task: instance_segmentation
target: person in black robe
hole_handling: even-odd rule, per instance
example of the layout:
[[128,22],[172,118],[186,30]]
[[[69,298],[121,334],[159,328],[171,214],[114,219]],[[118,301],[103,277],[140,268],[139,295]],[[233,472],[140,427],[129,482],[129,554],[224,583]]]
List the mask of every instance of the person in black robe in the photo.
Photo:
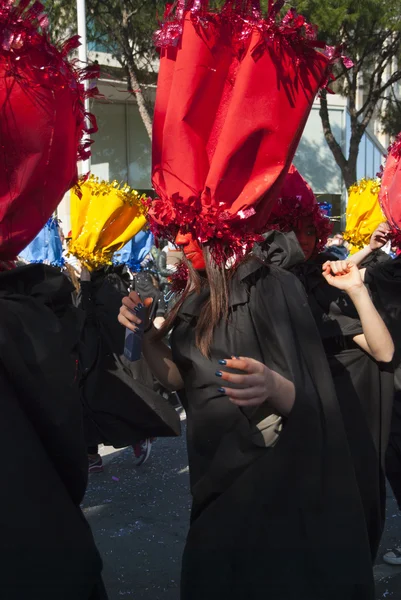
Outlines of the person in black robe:
[[[395,391],[389,439],[385,460],[385,472],[392,489],[399,508],[401,511],[401,304],[400,300],[401,282],[401,256],[396,258],[378,261],[371,261],[367,264],[360,264],[363,270],[364,280],[372,295],[374,302],[387,325],[394,339],[396,348],[395,365]],[[393,565],[401,565],[401,543],[383,556],[384,562]]]
[[[322,275],[322,268],[326,262],[337,261],[337,257],[331,254],[331,248],[319,252],[326,244],[328,220],[320,210],[313,191],[294,168],[288,176],[282,190],[282,195],[273,215],[272,222],[279,230],[289,232],[282,252],[278,254],[275,247],[283,243],[283,236],[275,239],[271,248],[268,238],[263,248],[264,256],[275,255],[276,264],[281,264],[284,255],[292,255],[291,261],[287,257],[288,266],[301,282],[306,292],[309,304],[320,334],[333,379],[346,430],[365,513],[373,561],[377,554],[384,526],[386,497],[384,472],[386,451],[389,437],[394,389],[394,366],[391,360],[383,361],[380,353],[375,356],[370,350],[365,338],[360,315],[349,295],[343,291],[329,285]],[[367,260],[369,253],[371,261],[383,260],[377,254],[384,241],[373,236],[371,249],[361,251],[354,261]],[[298,204],[291,208],[292,197],[297,196]],[[378,228],[378,238],[382,236]]]
[[[79,351],[80,377],[80,391],[84,414],[85,437],[92,464],[101,466],[100,456],[96,456],[98,444],[112,445],[117,448],[139,445],[153,437],[180,436],[180,419],[172,405],[154,389],[155,384],[151,373],[144,361],[130,362],[124,355],[125,333],[116,320],[122,299],[129,292],[130,280],[122,267],[108,267],[92,272],[84,281],[81,276],[81,291],[77,302],[85,316],[85,323]],[[157,289],[155,293],[155,307],[158,307]],[[138,459],[142,456],[140,448]]]
[[[375,598],[368,528],[344,425],[321,340],[302,286],[293,275],[254,256],[249,256],[228,279],[228,315],[215,326],[208,356],[204,355],[197,344],[196,329],[211,295],[208,279],[203,279],[199,293],[190,292],[176,307],[171,338],[172,352],[151,333],[145,334],[144,351],[154,372],[165,385],[185,390],[188,429],[187,434],[191,490],[193,498],[190,529],[183,557],[181,599],[185,600],[261,598],[265,596],[272,600],[366,600]],[[291,409],[280,412],[271,395],[252,385],[258,369],[294,386],[295,400]],[[119,322],[133,330],[138,320],[133,311],[141,300],[134,292],[123,301]],[[239,373],[242,385],[229,384],[232,389],[218,387]],[[287,387],[280,400],[286,405],[291,395]],[[186,247],[186,252],[193,259],[193,251]],[[244,369],[254,374],[244,376]]]
[[356,342],[364,334],[359,315],[351,299],[344,293],[328,286],[321,276],[322,265],[326,262],[327,256],[321,255],[315,259],[297,267],[293,271],[303,284],[307,293],[309,303],[320,333],[341,408],[364,504],[371,542],[372,558],[376,557],[384,525],[385,513],[385,489],[384,466],[390,428],[394,388],[394,375],[393,362],[378,361]]
[[0,563],[1,597],[8,600],[106,600],[107,596],[101,578],[102,563],[89,528],[80,508],[87,484],[87,463],[77,382],[77,349],[82,323],[79,312],[71,304],[72,285],[57,269],[36,263],[0,273],[0,411],[0,441],[3,459],[3,483],[0,504]]

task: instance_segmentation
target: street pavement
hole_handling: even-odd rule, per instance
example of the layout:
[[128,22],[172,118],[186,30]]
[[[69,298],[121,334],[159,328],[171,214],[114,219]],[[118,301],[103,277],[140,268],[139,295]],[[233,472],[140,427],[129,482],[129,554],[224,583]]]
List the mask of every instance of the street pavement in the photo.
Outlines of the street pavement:
[[[134,467],[132,460],[132,449],[115,450],[103,448],[104,473],[91,475],[88,489],[84,503],[84,511],[92,527],[96,541],[104,562],[104,579],[109,595],[109,600],[120,600],[125,598],[135,600],[179,600],[179,582],[181,557],[188,527],[190,506],[189,481],[184,432],[180,439],[158,439],[154,445],[149,461],[139,468]],[[382,546],[375,570],[375,577],[377,585],[376,600],[401,600],[401,568],[384,565],[381,554],[401,541],[401,516],[389,491],[388,500],[386,530],[383,537]]]
[[84,502],[84,511],[89,521],[104,562],[104,580],[111,600],[178,600],[181,557],[189,524],[190,504],[188,467],[184,432],[180,439],[158,439],[153,446],[149,460],[141,467],[135,467],[132,460],[133,452],[131,448],[116,451],[102,448],[104,472],[90,475],[89,487]]

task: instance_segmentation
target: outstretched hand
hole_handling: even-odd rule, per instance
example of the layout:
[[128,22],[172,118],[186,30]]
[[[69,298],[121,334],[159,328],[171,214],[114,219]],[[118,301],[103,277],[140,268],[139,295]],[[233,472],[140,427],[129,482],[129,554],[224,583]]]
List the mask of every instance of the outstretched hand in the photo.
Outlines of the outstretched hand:
[[351,261],[328,261],[322,266],[323,276],[331,286],[349,293],[353,290],[363,287],[363,281],[358,267]]

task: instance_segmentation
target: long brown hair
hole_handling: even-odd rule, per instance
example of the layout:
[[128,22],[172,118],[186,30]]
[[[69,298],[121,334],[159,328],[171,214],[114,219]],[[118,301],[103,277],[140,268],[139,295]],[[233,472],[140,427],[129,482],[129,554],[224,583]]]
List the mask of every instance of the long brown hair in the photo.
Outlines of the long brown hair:
[[178,314],[183,304],[189,295],[193,293],[198,294],[207,286],[210,292],[209,296],[205,301],[202,307],[195,331],[196,339],[196,346],[204,356],[209,356],[215,328],[221,320],[227,318],[229,309],[229,281],[232,276],[234,269],[227,270],[224,264],[218,265],[213,258],[208,247],[204,245],[203,252],[206,268],[206,272],[202,274],[195,270],[190,262],[185,259],[188,267],[189,276],[186,287],[181,296],[167,315],[165,322],[160,330],[155,335],[155,339],[162,339],[171,329],[174,325]]

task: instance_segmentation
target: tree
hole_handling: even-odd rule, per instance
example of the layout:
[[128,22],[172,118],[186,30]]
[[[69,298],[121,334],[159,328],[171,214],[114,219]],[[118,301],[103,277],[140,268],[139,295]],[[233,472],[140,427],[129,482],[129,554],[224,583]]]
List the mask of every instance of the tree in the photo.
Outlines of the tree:
[[143,83],[149,80],[149,73],[153,72],[157,56],[153,41],[153,34],[158,25],[158,14],[163,15],[165,4],[164,0],[87,0],[89,37],[101,44],[106,50],[116,58],[125,72],[128,84],[128,89],[135,94],[140,114],[150,138],[152,138],[152,125],[151,108],[143,92]]
[[41,0],[44,6],[49,20],[49,31],[52,42],[55,43],[61,42],[76,34],[77,24],[77,19],[76,0]]
[[393,137],[395,137],[401,130],[401,102],[394,93],[388,100],[388,102],[381,120],[383,127],[383,131]]
[[[143,89],[143,84],[150,81],[157,65],[157,54],[153,42],[153,34],[158,26],[158,15],[162,16],[165,8],[165,0],[86,0],[87,12],[87,30],[88,42],[93,42],[117,59],[126,76],[128,88],[135,96],[140,114],[150,138],[152,137],[152,129],[151,104],[147,99]],[[55,42],[61,41],[77,33],[76,0],[43,0],[49,18],[51,39]]]
[[357,180],[357,161],[360,142],[373,116],[380,111],[383,100],[391,95],[394,84],[401,80],[401,62],[401,25],[399,17],[401,13],[401,0],[311,0],[297,0],[296,5],[298,11],[319,27],[319,37],[332,45],[344,44],[347,53],[354,62],[354,67],[349,70],[339,64],[335,73],[335,89],[347,97],[351,123],[351,137],[348,155],[346,155],[340,141],[335,138],[330,118],[326,92],[322,93],[320,101],[320,114],[325,138],[342,173],[348,188]]

